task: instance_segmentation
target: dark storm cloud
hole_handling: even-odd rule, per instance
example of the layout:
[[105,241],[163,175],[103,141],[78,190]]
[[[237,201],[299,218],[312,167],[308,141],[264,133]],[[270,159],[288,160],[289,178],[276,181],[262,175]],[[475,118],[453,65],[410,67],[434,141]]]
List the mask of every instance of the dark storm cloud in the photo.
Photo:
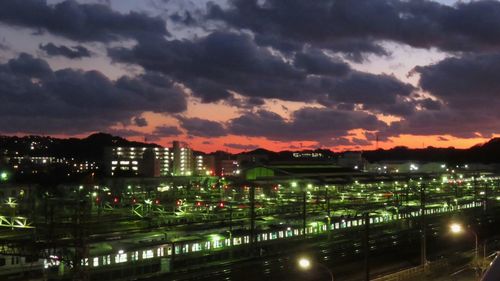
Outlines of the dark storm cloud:
[[154,33],[160,35],[167,35],[166,25],[164,21],[160,18],[151,17],[145,14],[135,12],[131,12],[127,14],[121,14],[112,10],[109,6],[100,4],[80,4],[72,0],[68,0],[54,5],[50,5],[44,0],[4,0],[0,2],[0,21],[8,24],[28,27],[36,29],[48,30],[49,32],[60,35],[79,41],[109,41],[121,38],[134,38],[143,33]]
[[[403,83],[391,76],[362,73],[351,70],[349,65],[337,58],[332,58],[316,48],[296,53],[288,61],[257,45],[249,35],[229,32],[215,32],[207,36],[193,41],[183,40],[168,41],[164,38],[152,37],[142,38],[133,49],[119,48],[109,48],[109,55],[117,61],[138,64],[149,70],[159,71],[173,77],[190,88],[195,96],[200,97],[203,102],[214,102],[225,99],[229,104],[243,108],[262,105],[265,98],[274,98],[282,100],[310,102],[320,101],[339,104],[346,103],[366,104],[366,108],[381,111],[388,114],[405,115],[410,114],[415,105],[405,103],[403,98],[408,96],[414,89],[408,84]],[[238,92],[248,100],[235,99],[230,91]]]
[[182,134],[182,130],[181,132],[178,127],[174,126],[171,126],[166,125],[162,126],[159,126],[154,129],[153,134],[154,135],[160,137],[166,137],[177,136]]
[[340,137],[342,138],[335,138],[328,140],[319,142],[318,144],[324,146],[328,147],[337,146],[365,146],[370,145],[373,143],[372,142],[365,139],[355,138],[350,139],[345,137]]
[[48,77],[53,74],[51,69],[48,63],[44,60],[36,58],[26,53],[21,53],[18,58],[9,60],[7,64],[8,68],[12,74],[16,74],[21,75],[28,77],[34,77],[39,78]]
[[146,127],[148,124],[147,120],[145,118],[141,117],[135,117],[132,119],[132,123],[137,126],[140,127]]
[[83,71],[68,69],[53,71],[44,61],[22,53],[19,57],[10,60],[5,64],[0,64],[0,118],[0,131],[5,132],[48,133],[78,133],[101,130],[105,129],[117,123],[127,123],[134,117],[145,111],[149,111],[166,114],[183,112],[186,108],[186,101],[182,92],[168,83],[161,86],[150,82],[152,74],[147,74],[133,78],[124,76],[115,81],[110,80],[102,74],[96,71]]
[[485,112],[465,112],[449,110],[442,110],[440,111],[420,111],[405,119],[391,124],[387,130],[384,130],[379,134],[389,136],[396,136],[401,134],[424,135],[451,135],[460,138],[472,138],[480,136],[485,137],[491,137],[493,133],[497,133],[500,126],[500,120],[497,116],[493,116],[489,113]]
[[254,113],[247,113],[229,121],[228,128],[230,134],[259,137],[267,137],[268,139],[285,141],[300,140],[326,140],[346,136],[349,130],[360,128],[370,130],[378,130],[386,127],[385,123],[381,122],[374,116],[364,112],[354,111],[344,111],[322,108],[303,108],[292,113],[291,120],[286,120],[281,116],[272,112],[261,110]]
[[227,135],[226,130],[222,124],[217,122],[198,118],[188,118],[180,117],[179,120],[182,128],[187,130],[188,135],[200,137],[218,137]]
[[428,98],[418,101],[419,104],[423,109],[428,110],[439,110],[442,108],[442,104],[438,101]]
[[44,50],[47,55],[52,56],[63,56],[72,59],[77,59],[91,56],[91,52],[86,48],[83,46],[77,46],[69,47],[62,45],[58,46],[52,43],[48,43],[44,45],[42,44],[39,45],[39,49]]
[[351,70],[348,64],[342,61],[333,59],[327,56],[322,52],[316,51],[314,52],[296,53],[294,63],[297,68],[305,69],[308,73],[313,74],[319,74],[334,75],[338,76],[347,74]]
[[207,36],[193,41],[183,40],[168,41],[160,37],[143,37],[133,49],[119,48],[113,48],[109,50],[109,55],[117,61],[138,64],[149,70],[159,71],[174,77],[192,89],[195,95],[201,98],[205,102],[213,102],[230,97],[229,91],[234,91],[246,96],[261,98],[276,98],[284,100],[313,100],[317,94],[311,78],[307,76],[307,72],[288,63],[281,58],[272,54],[268,49],[257,46],[250,35],[227,32],[214,32]]
[[326,106],[334,106],[338,109],[347,110],[354,110],[356,105],[360,105],[363,109],[385,114],[400,116],[405,116],[410,115],[414,112],[417,102],[410,96],[416,89],[412,85],[402,82],[393,76],[382,74],[377,75],[373,74],[353,71],[349,74],[335,79],[322,79],[322,87],[329,93],[327,98],[319,101]]
[[403,83],[396,78],[395,77],[382,74],[378,75],[365,73],[355,72],[347,77],[334,81],[329,98],[337,102],[373,105],[382,104],[395,104],[398,96],[409,96],[415,88],[409,84]]
[[500,107],[500,79],[497,78],[500,71],[500,53],[491,53],[489,54],[467,55],[457,58],[448,58],[432,65],[414,68],[416,72],[420,73],[420,85],[424,90],[445,101],[449,107],[458,110],[479,110],[484,111],[497,112]]
[[474,1],[448,6],[433,1],[419,0],[402,1],[392,0],[320,0],[316,1],[288,0],[232,0],[228,9],[212,4],[209,10],[209,18],[221,20],[237,28],[247,28],[258,34],[261,44],[287,51],[300,49],[303,44],[310,44],[317,47],[329,48],[334,51],[345,52],[356,60],[360,59],[363,53],[387,54],[375,41],[388,40],[404,43],[416,47],[437,47],[443,50],[454,51],[463,51],[497,49],[500,45],[500,3],[496,1]]
[[500,126],[500,82],[498,75],[500,71],[500,54],[496,53],[487,54],[470,54],[457,58],[447,58],[435,64],[416,68],[415,71],[420,74],[420,85],[423,89],[444,102],[444,103],[430,99],[419,100],[421,106],[426,109],[418,112],[404,120],[391,124],[388,133],[394,135],[403,133],[427,135],[440,134],[448,134],[458,137],[478,137],[477,133],[488,138],[493,133],[497,133]]
[[225,143],[224,146],[230,148],[242,150],[253,150],[259,148],[259,146],[257,145],[252,145],[250,144],[248,145],[236,143]]

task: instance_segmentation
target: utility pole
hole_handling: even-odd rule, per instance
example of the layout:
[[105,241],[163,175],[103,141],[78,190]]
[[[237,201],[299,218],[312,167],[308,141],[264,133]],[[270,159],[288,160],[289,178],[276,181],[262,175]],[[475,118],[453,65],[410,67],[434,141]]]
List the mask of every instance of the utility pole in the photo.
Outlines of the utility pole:
[[331,240],[331,212],[330,199],[328,191],[328,187],[325,187],[325,196],[327,211],[327,225],[328,235],[328,239]]
[[421,265],[425,267],[426,266],[427,258],[426,259],[427,252],[426,254],[427,249],[426,242],[426,230],[425,209],[426,204],[425,189],[425,185],[422,183],[420,187],[420,204],[421,226]]
[[255,188],[252,184],[252,186],[250,186],[250,226],[250,240],[251,254],[253,255],[255,240]]
[[367,213],[364,213],[364,222],[365,227],[363,243],[364,245],[364,263],[365,281],[369,281],[370,279],[369,255],[370,248],[369,243],[369,235],[370,237],[369,231],[370,223],[369,212],[365,212]]
[[307,199],[307,194],[306,196],[307,191],[305,190],[308,190],[304,187],[302,202],[302,207],[303,213],[302,211],[303,219],[302,217],[303,223],[303,236],[306,236],[307,222],[307,205],[306,207]]

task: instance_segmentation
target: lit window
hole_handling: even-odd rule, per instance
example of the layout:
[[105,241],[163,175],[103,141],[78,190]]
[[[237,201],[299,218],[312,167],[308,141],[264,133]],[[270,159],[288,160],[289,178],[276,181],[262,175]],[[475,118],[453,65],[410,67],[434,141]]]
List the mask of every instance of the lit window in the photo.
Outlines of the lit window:
[[127,254],[122,252],[121,250],[115,257],[115,263],[120,263],[127,262]]
[[142,254],[142,258],[144,259],[148,259],[153,257],[154,255],[153,251],[151,250],[145,250],[147,251],[143,251]]
[[157,249],[157,256],[160,257],[164,256],[164,249],[165,248],[161,247]]

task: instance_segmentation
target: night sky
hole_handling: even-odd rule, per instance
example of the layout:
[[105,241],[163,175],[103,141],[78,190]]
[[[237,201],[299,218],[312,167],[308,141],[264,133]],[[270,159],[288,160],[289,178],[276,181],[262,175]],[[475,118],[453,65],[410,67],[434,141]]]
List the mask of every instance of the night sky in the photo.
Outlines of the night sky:
[[0,135],[41,135],[82,137],[95,132],[105,132],[135,140],[146,140],[168,146],[173,139],[183,140],[202,151],[226,150],[234,152],[262,147],[273,150],[319,148],[344,149],[374,149],[377,134],[380,147],[407,146],[467,147],[500,135],[500,2],[494,1],[362,0],[138,0],[77,1],[0,0]]

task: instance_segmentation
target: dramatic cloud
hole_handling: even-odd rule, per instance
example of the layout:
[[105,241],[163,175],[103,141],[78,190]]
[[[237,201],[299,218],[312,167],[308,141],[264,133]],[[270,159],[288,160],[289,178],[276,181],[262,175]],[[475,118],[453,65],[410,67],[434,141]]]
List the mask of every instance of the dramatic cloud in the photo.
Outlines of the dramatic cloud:
[[186,118],[180,117],[179,119],[182,127],[188,131],[188,135],[202,137],[218,137],[223,136],[228,134],[223,126],[223,125],[217,122],[198,118]]
[[164,126],[160,126],[155,128],[153,132],[153,135],[160,137],[168,137],[181,135],[182,133],[179,129],[179,128],[175,126],[170,126],[166,125]]
[[468,55],[458,58],[449,58],[432,65],[422,67],[418,67],[414,70],[419,73],[421,77],[420,82],[421,87],[435,96],[445,101],[448,106],[455,110],[472,111],[476,112],[481,111],[488,111],[498,116],[498,108],[500,108],[500,79],[498,79],[498,73],[500,73],[500,53],[494,53],[490,54]]
[[68,47],[63,45],[59,46],[54,45],[56,44],[50,43],[49,43],[44,45],[42,44],[39,45],[39,48],[47,53],[48,55],[53,56],[63,56],[72,59],[77,59],[86,57],[90,57],[91,55],[90,51],[86,48],[82,46],[78,46]]
[[360,128],[368,130],[377,130],[385,128],[386,124],[378,120],[375,116],[359,111],[345,111],[322,108],[303,108],[292,113],[292,120],[286,120],[281,116],[272,112],[261,110],[255,113],[247,113],[229,121],[228,129],[231,134],[258,137],[265,137],[272,140],[287,141],[309,140],[310,141],[327,141],[331,139],[346,136],[350,130]]
[[212,3],[209,13],[209,18],[221,20],[234,27],[250,29],[258,35],[260,44],[277,48],[284,51],[297,50],[306,44],[346,53],[347,56],[359,61],[365,52],[383,55],[387,52],[376,43],[382,40],[389,40],[403,43],[411,46],[428,48],[435,47],[448,51],[463,51],[497,49],[500,45],[500,3],[496,1],[471,1],[450,6],[427,0],[400,1],[396,0],[338,0],[319,0],[314,2],[298,0],[231,0],[228,10]]
[[133,78],[124,76],[115,81],[111,81],[107,77],[96,71],[83,71],[68,69],[53,71],[44,60],[38,59],[26,54],[22,54],[18,57],[10,60],[5,64],[0,64],[0,121],[0,131],[5,132],[50,133],[80,133],[92,131],[103,130],[117,123],[124,123],[143,112],[148,111],[166,114],[183,112],[186,108],[186,101],[183,93],[179,90],[165,77],[149,73]]
[[312,74],[343,75],[347,74],[350,70],[349,65],[342,61],[336,60],[331,58],[327,56],[324,53],[317,51],[313,52],[301,53],[296,53],[294,63],[296,67],[304,69],[309,73]]
[[224,146],[230,148],[241,150],[253,150],[258,148],[258,146],[256,145],[248,145],[236,143],[225,143]]
[[363,109],[369,110],[392,115],[404,116],[412,114],[415,108],[414,101],[408,98],[415,89],[409,84],[404,83],[392,76],[384,75],[378,75],[356,72],[342,78],[326,82],[325,86],[329,89],[329,102],[334,102],[341,105],[341,108],[350,108],[346,105],[352,104],[351,108],[357,104],[363,105]]
[[246,96],[265,98],[277,98],[285,100],[308,100],[314,98],[309,96],[314,94],[314,87],[304,71],[296,68],[279,57],[271,53],[268,49],[257,46],[249,35],[226,32],[214,32],[207,36],[194,41],[184,40],[177,40],[169,41],[159,37],[143,37],[133,49],[115,48],[109,50],[109,55],[116,60],[129,63],[138,64],[149,70],[159,71],[174,77],[191,88],[196,96],[200,97],[205,102],[212,102],[231,97],[229,91],[234,91]]
[[146,127],[148,124],[147,120],[145,118],[141,117],[135,117],[132,119],[132,123],[137,126],[140,127]]
[[73,0],[69,0],[53,5],[48,5],[46,1],[42,0],[5,0],[0,2],[0,21],[8,24],[29,27],[38,30],[47,30],[52,33],[70,38],[79,41],[104,41],[106,42],[123,38],[134,38],[144,33],[152,33],[160,35],[167,35],[166,24],[161,18],[154,18],[144,14],[135,12],[131,12],[127,14],[121,14],[112,10],[109,6],[100,4],[80,4]]
[[456,58],[448,58],[432,65],[414,68],[416,72],[420,74],[420,86],[426,91],[443,101],[444,105],[434,100],[428,99],[422,100],[420,105],[427,110],[421,111],[406,119],[392,124],[388,133],[396,135],[401,133],[427,135],[448,134],[458,137],[476,137],[480,135],[488,137],[497,132],[500,124],[500,81],[497,74],[500,73],[500,54],[496,53],[488,54],[471,54]]

